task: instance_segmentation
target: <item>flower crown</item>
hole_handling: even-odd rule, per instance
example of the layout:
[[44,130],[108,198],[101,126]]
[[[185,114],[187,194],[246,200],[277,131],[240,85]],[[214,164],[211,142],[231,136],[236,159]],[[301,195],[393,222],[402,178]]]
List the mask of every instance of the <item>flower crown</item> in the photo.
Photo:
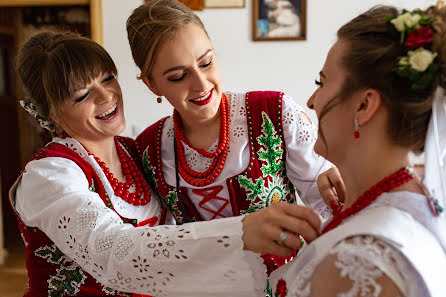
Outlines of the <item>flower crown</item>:
[[407,55],[398,58],[398,67],[394,70],[399,76],[407,78],[412,82],[411,87],[412,91],[421,91],[430,87],[433,80],[438,69],[438,65],[434,61],[438,54],[432,51],[432,42],[434,31],[432,25],[434,18],[420,10],[415,10],[411,12],[403,10],[401,14],[389,16],[386,20],[390,22],[401,34],[400,42],[408,49]]

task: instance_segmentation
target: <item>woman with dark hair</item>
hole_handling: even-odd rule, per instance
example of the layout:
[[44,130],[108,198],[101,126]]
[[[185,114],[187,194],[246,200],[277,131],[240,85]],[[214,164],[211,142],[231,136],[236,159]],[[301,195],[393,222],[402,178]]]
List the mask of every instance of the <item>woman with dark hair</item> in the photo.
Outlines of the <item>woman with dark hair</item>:
[[[446,273],[446,221],[443,209],[446,198],[445,164],[446,138],[446,98],[444,90],[446,86],[446,8],[440,4],[425,11],[401,12],[391,7],[376,7],[360,15],[340,28],[337,41],[329,51],[317,84],[318,88],[307,102],[308,106],[316,111],[319,119],[319,136],[314,150],[337,166],[345,183],[345,198],[342,207],[323,225],[320,237],[302,249],[294,261],[271,274],[272,291],[278,296],[430,296],[434,297],[443,296]],[[423,181],[414,173],[409,160],[409,153],[426,151],[425,177]]]
[[93,41],[72,33],[43,32],[34,36],[24,44],[18,57],[18,70],[28,101],[22,103],[25,109],[35,116],[42,126],[52,132],[55,137],[28,162],[10,192],[11,205],[16,213],[26,247],[29,288],[24,296],[131,296],[130,292],[158,296],[227,296],[228,292],[235,296],[257,296],[263,294],[265,277],[263,265],[258,255],[249,251],[287,255],[291,253],[291,248],[300,248],[300,241],[284,237],[280,246],[271,234],[280,233],[283,228],[302,235],[309,241],[316,238],[320,223],[318,216],[306,207],[280,203],[246,216],[175,226],[157,226],[164,223],[174,224],[173,216],[162,205],[145,180],[135,144],[132,139],[118,136],[125,127],[122,96],[115,65],[106,51]]

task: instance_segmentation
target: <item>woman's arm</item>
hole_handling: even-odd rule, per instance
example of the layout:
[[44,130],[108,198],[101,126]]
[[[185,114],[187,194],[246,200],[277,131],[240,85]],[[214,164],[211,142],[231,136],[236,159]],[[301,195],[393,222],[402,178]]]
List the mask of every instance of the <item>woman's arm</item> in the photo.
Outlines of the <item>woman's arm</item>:
[[[300,214],[301,210],[279,205],[262,213],[233,218],[186,224],[178,226],[134,227],[130,224],[124,224],[119,216],[113,211],[105,206],[97,193],[88,190],[88,183],[81,169],[72,161],[61,158],[46,158],[30,162],[27,166],[17,191],[16,209],[26,225],[40,228],[52,240],[63,253],[73,260],[104,285],[120,291],[171,296],[209,296],[209,291],[214,296],[226,296],[229,290],[241,296],[248,296],[254,292],[262,292],[264,288],[264,268],[257,262],[262,260],[256,254],[243,251],[244,247],[251,250],[265,252],[275,249],[269,246],[278,239],[278,234],[264,232],[265,228],[273,226],[294,225],[298,228],[302,225],[294,212]],[[316,231],[319,227],[314,214],[312,219],[308,219],[314,227],[305,227],[302,233],[311,238],[316,238]],[[297,244],[291,237],[284,243],[292,248]],[[249,238],[242,238],[244,229]],[[303,220],[307,220],[308,214],[303,214]]]

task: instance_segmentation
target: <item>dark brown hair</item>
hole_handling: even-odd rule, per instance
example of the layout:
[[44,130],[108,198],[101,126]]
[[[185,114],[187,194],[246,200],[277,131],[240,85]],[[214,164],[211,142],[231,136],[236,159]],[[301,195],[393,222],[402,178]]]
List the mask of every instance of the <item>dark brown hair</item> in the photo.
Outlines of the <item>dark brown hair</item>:
[[127,20],[127,28],[128,38],[134,61],[141,71],[139,79],[146,77],[149,78],[156,56],[157,51],[160,47],[163,41],[170,37],[179,29],[188,24],[195,24],[199,26],[207,33],[200,19],[194,12],[184,5],[176,0],[153,0],[136,8]]
[[95,42],[72,32],[61,32],[45,31],[30,38],[22,47],[17,58],[17,70],[22,82],[28,100],[31,100],[38,109],[40,115],[50,120],[55,121],[66,104],[76,91],[84,87],[95,78],[103,73],[117,74],[116,66],[107,51]]
[[407,55],[407,49],[400,41],[400,34],[388,20],[389,16],[399,14],[397,8],[386,6],[380,6],[371,9],[355,18],[340,28],[337,34],[339,40],[347,42],[348,49],[343,56],[342,64],[347,73],[341,93],[321,112],[320,119],[336,105],[350,96],[354,92],[361,89],[370,88],[376,89],[382,96],[383,102],[389,111],[388,128],[389,135],[396,144],[410,148],[415,152],[422,152],[424,148],[425,137],[431,113],[433,92],[438,85],[445,86],[446,82],[440,80],[446,73],[445,69],[446,47],[446,10],[432,7],[425,12],[435,17],[434,28],[434,37],[432,50],[438,53],[435,63],[439,63],[440,71],[429,87],[422,91],[411,91],[411,81],[396,74],[395,70],[397,66],[399,57]]

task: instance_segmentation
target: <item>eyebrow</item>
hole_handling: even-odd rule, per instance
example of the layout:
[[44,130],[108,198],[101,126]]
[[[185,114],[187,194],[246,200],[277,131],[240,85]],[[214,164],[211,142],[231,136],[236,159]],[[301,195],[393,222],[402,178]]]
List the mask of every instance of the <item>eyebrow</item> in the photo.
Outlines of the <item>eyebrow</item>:
[[[170,72],[178,70],[181,70],[185,68],[185,66],[174,66],[176,67],[172,67],[163,72],[163,76],[164,75]],[[209,54],[211,51],[212,53],[212,49],[208,49],[206,52],[199,57],[198,56],[197,61],[199,61]]]
[[320,70],[319,74],[321,77],[326,78],[325,74],[321,71]]

